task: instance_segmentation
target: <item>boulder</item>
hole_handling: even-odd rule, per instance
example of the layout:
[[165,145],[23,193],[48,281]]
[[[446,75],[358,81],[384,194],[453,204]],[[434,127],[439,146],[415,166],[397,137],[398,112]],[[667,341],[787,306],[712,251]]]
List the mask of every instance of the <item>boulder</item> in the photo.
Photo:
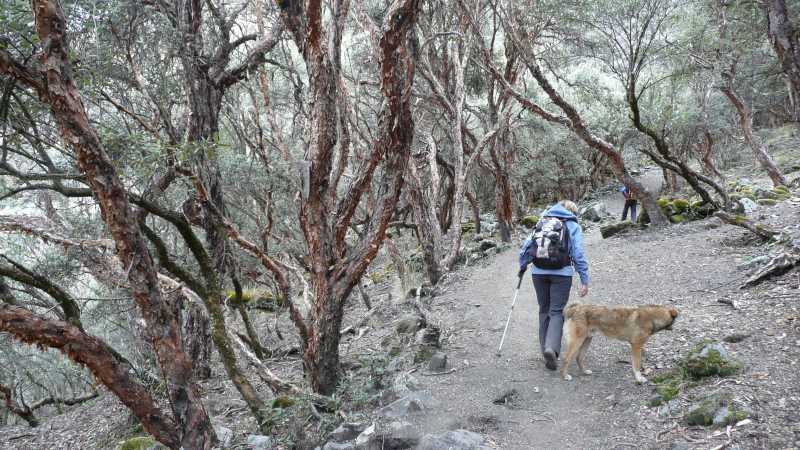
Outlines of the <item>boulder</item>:
[[419,443],[419,431],[410,423],[403,421],[396,421],[385,425],[381,423],[374,423],[366,429],[356,438],[355,445],[355,450],[398,450],[411,448]]
[[581,218],[590,221],[599,222],[610,215],[607,211],[604,202],[597,202],[584,207],[579,210],[579,215]]
[[741,206],[742,213],[749,214],[753,212],[758,206],[756,202],[748,198],[740,198],[737,203]]
[[246,441],[248,449],[257,450],[270,450],[274,448],[273,438],[269,436],[259,435],[249,435]]
[[430,434],[423,436],[417,448],[419,450],[488,450],[492,447],[487,446],[485,440],[481,435],[467,430],[459,429],[436,435]]
[[600,227],[601,236],[605,239],[620,233],[625,232],[636,227],[636,225],[632,222],[627,220],[624,221],[613,223],[606,225]]

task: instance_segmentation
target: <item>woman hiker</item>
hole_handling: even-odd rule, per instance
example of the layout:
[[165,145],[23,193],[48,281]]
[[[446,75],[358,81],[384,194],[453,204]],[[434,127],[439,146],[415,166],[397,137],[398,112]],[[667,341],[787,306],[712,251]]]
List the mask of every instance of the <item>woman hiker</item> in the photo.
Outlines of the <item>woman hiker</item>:
[[550,370],[557,370],[557,360],[560,350],[564,318],[563,311],[568,301],[574,273],[578,272],[581,284],[579,295],[583,298],[588,292],[589,280],[588,263],[584,255],[582,244],[582,231],[576,216],[578,210],[576,204],[568,200],[562,200],[545,211],[531,236],[524,242],[520,254],[520,269],[518,274],[520,278],[525,274],[528,264],[533,264],[532,275],[533,283],[539,307],[539,341],[546,368]]
[[631,221],[635,223],[637,215],[637,200],[635,196],[627,187],[623,185],[620,189],[620,191],[623,195],[625,199],[622,215],[622,221],[626,220],[628,211],[630,208],[631,214]]

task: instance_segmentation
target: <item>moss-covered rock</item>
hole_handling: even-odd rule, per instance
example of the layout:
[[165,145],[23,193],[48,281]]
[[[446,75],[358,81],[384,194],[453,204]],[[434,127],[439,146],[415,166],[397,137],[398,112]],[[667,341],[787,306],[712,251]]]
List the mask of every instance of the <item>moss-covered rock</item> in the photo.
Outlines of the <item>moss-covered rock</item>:
[[683,375],[680,370],[674,370],[651,377],[651,381],[656,387],[656,392],[663,402],[668,402],[677,396],[680,392],[684,379]]
[[462,234],[467,233],[473,232],[475,230],[476,226],[475,222],[470,221],[465,223],[461,224],[461,230]]
[[688,411],[684,418],[687,425],[706,426],[722,427],[735,424],[749,416],[749,412],[739,407],[731,399],[730,395],[724,394],[717,394],[704,398],[701,403]]
[[762,206],[773,206],[777,204],[777,202],[775,199],[765,198],[761,198],[757,200],[757,203]]
[[670,222],[674,224],[677,224],[682,223],[688,221],[686,217],[682,214],[674,214],[669,217]]
[[678,213],[683,213],[687,211],[688,211],[690,205],[689,201],[685,199],[678,198],[676,199],[675,199],[671,202],[675,209]]
[[699,379],[712,376],[728,377],[736,373],[743,367],[741,363],[731,358],[724,346],[720,343],[712,342],[706,340],[696,345],[682,363],[682,367],[687,376],[695,379]]
[[527,228],[533,228],[539,221],[539,216],[535,215],[528,215],[519,220],[521,225]]
[[271,404],[272,408],[282,408],[284,409],[293,406],[296,402],[295,400],[287,396],[279,396],[274,398]]
[[656,201],[656,202],[659,207],[663,209],[666,208],[670,201],[668,198],[662,197]]
[[139,437],[134,437],[122,442],[118,450],[167,450],[167,447],[159,443],[152,438],[148,436],[141,436]]

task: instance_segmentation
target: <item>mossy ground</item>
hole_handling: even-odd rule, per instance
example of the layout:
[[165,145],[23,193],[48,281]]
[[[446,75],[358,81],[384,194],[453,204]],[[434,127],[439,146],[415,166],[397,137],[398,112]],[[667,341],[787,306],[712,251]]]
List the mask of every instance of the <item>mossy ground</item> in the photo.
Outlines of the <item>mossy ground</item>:
[[539,216],[535,215],[529,215],[520,219],[519,223],[524,226],[528,228],[532,228],[537,224],[539,220]]

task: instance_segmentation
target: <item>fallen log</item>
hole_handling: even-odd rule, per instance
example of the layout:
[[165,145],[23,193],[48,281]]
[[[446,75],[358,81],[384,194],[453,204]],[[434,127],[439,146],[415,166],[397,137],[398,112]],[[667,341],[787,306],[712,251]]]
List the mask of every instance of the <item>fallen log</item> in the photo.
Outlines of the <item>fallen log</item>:
[[742,289],[749,287],[754,286],[771,277],[783,274],[800,264],[800,240],[795,240],[786,251],[776,256],[743,283],[739,288]]
[[747,229],[765,240],[770,240],[779,236],[781,233],[765,225],[761,224],[742,215],[736,215],[728,213],[724,211],[717,211],[714,215],[723,221],[729,224],[739,226]]

